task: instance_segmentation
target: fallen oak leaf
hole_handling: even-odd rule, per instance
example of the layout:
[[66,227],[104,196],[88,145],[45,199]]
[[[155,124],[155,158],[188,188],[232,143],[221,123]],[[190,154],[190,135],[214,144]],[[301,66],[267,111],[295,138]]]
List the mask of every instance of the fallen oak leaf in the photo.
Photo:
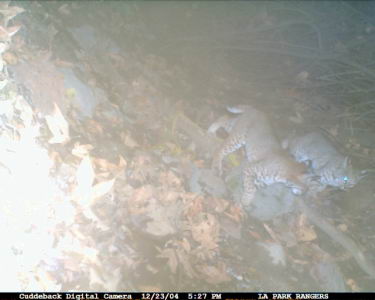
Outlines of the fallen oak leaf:
[[197,196],[196,194],[190,193],[186,195],[185,194],[185,199],[187,199],[184,214],[187,218],[191,218],[203,212],[203,205],[204,197],[202,196]]
[[180,243],[181,246],[188,254],[191,250],[191,246],[189,241],[185,238],[184,237]]
[[178,205],[162,206],[158,203],[154,199],[148,203],[147,207],[148,211],[145,215],[148,217],[149,221],[145,224],[144,228],[146,232],[154,236],[160,237],[165,236],[176,234],[178,230],[178,226],[177,222],[180,210],[180,208]]
[[133,138],[130,134],[131,133],[122,133],[121,135],[121,139],[125,146],[126,146],[132,149],[136,147],[139,147],[139,145]]
[[160,202],[164,205],[172,204],[176,202],[180,197],[180,195],[181,193],[176,191],[170,190],[166,191],[162,191],[159,196]]
[[[77,187],[76,188],[78,198],[82,201],[88,200],[89,195],[90,196],[92,189],[92,185],[94,181],[95,177],[95,175],[93,167],[90,159],[88,155],[82,159],[82,160],[76,172]],[[86,203],[82,203],[80,204],[87,205],[87,203]]]
[[9,81],[6,79],[2,81],[0,81],[0,89],[1,91],[4,87],[5,89],[5,87],[8,83]]
[[119,167],[114,163],[112,163],[105,159],[95,157],[94,159],[93,157],[93,162],[96,168],[101,171],[106,172],[111,172],[115,173],[118,171]]
[[350,277],[347,281],[346,279],[346,284],[350,287],[351,291],[356,292],[362,291],[361,290],[355,280],[351,278]]
[[103,196],[109,192],[110,192],[113,187],[115,180],[115,178],[112,179],[107,181],[105,181],[101,182],[93,186],[91,192],[91,201],[93,201],[98,198],[102,196]]
[[18,58],[16,54],[8,51],[8,52],[3,53],[2,57],[3,59],[7,64],[8,65],[14,65],[18,63]]
[[313,225],[309,225],[306,216],[302,214],[299,218],[298,222],[297,231],[296,230],[298,240],[301,241],[307,242],[315,240],[317,237],[317,235],[314,229]]
[[21,27],[21,25],[16,25],[14,26],[13,26],[6,28],[2,26],[0,26],[0,41],[10,41],[11,37],[18,32]]
[[118,166],[116,170],[116,173],[120,173],[119,174],[123,172],[127,166],[127,162],[124,158],[124,157],[120,155],[119,157],[119,161]]
[[240,222],[245,218],[245,213],[243,209],[240,206],[236,205],[232,205],[230,206],[229,207],[229,211],[225,211],[224,214],[233,220],[239,223]]
[[[10,46],[6,43],[2,42],[0,42],[0,54],[4,53],[8,48]],[[2,64],[3,66],[3,61]],[[2,68],[1,69],[2,71]]]
[[76,178],[77,184],[76,189],[73,195],[73,201],[81,207],[83,215],[89,219],[96,222],[99,228],[105,231],[109,229],[96,215],[91,208],[96,198],[95,195],[104,195],[103,192],[108,192],[112,187],[113,183],[111,181],[100,184],[95,188],[95,185],[93,188],[93,183],[95,179],[95,175],[93,167],[89,156],[85,156],[87,157],[83,158],[76,172]]
[[218,248],[218,243],[220,229],[220,225],[218,221],[213,214],[206,213],[201,215],[199,221],[194,223],[190,225],[190,229],[194,240],[201,244],[202,247],[209,250],[213,250]]
[[160,184],[165,185],[167,185],[171,187],[179,187],[183,184],[182,183],[181,179],[177,177],[175,173],[169,170],[165,172],[161,172],[159,179]]
[[81,198],[79,199],[84,199],[88,202],[82,204],[85,206],[89,206],[93,205],[95,200],[100,197],[110,192],[113,187],[115,180],[115,178],[92,185],[95,179],[95,174],[92,163],[88,155],[84,158],[83,158],[78,168],[76,173],[77,185],[77,191]]
[[74,156],[81,158],[83,158],[89,154],[89,152],[93,150],[94,149],[93,145],[89,144],[81,144],[78,142],[79,143],[75,143],[73,148],[71,152]]
[[215,212],[220,214],[224,212],[225,212],[229,205],[229,202],[226,200],[222,198],[218,198],[214,197],[213,198],[212,197],[207,205],[207,206],[211,207]]
[[65,118],[64,117],[60,109],[56,103],[54,103],[54,109],[52,115],[47,115],[45,116],[46,122],[52,134],[52,138],[48,141],[50,144],[63,143],[67,142],[70,138],[69,133],[69,125]]

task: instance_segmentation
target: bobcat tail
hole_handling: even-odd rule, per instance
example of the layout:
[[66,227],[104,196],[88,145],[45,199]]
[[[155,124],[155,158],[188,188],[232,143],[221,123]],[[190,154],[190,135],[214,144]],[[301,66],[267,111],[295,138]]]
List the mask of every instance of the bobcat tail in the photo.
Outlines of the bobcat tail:
[[249,109],[253,108],[249,105],[237,105],[235,106],[227,106],[227,110],[232,113],[236,114],[240,114],[244,112],[248,109]]

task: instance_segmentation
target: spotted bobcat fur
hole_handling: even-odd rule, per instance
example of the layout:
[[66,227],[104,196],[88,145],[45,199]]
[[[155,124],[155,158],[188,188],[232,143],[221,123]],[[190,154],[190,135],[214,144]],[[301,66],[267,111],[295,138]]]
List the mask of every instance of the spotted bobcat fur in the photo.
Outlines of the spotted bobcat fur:
[[281,147],[279,142],[273,133],[270,123],[264,113],[244,104],[233,108],[228,108],[229,111],[239,115],[233,118],[226,117],[222,117],[210,126],[209,132],[215,132],[222,127],[230,134],[213,157],[212,168],[219,170],[219,174],[222,175],[222,160],[229,154],[245,146],[247,162],[243,172],[243,178],[244,190],[242,200],[242,205],[249,205],[253,199],[257,188],[258,187],[275,183],[283,183],[292,189],[295,194],[302,194],[306,189],[303,178],[305,170],[303,165],[298,163]]
[[332,142],[320,132],[311,132],[306,134],[289,137],[282,142],[283,148],[288,149],[291,154],[295,157],[296,161],[309,165],[312,173],[317,176],[321,186],[323,190],[326,186],[330,186],[341,189],[345,189],[350,188],[357,184],[362,177],[360,172],[354,170],[348,157],[344,155],[336,149]]

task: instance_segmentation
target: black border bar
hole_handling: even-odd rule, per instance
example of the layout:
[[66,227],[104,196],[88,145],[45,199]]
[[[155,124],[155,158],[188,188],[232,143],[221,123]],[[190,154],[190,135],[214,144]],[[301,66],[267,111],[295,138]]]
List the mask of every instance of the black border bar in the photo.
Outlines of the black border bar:
[[216,292],[185,292],[181,293],[177,292],[138,292],[134,293],[130,292],[117,292],[113,293],[91,292],[58,292],[54,293],[46,292],[24,292],[20,293],[0,293],[0,299],[13,300],[13,299],[32,300],[47,300],[51,299],[58,300],[60,299],[65,300],[142,300],[271,300],[278,299],[276,300],[298,299],[307,300],[316,299],[359,299],[364,300],[368,299],[375,300],[375,293],[326,293],[322,292],[278,293],[274,292],[260,293],[238,293]]

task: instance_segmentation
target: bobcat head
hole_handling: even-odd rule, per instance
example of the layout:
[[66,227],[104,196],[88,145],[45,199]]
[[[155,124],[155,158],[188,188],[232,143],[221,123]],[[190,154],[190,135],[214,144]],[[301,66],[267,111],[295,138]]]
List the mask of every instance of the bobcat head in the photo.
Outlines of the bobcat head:
[[352,167],[352,165],[347,156],[334,170],[322,170],[321,175],[321,182],[325,184],[340,188],[344,190],[353,187],[366,175],[366,171],[360,171]]

